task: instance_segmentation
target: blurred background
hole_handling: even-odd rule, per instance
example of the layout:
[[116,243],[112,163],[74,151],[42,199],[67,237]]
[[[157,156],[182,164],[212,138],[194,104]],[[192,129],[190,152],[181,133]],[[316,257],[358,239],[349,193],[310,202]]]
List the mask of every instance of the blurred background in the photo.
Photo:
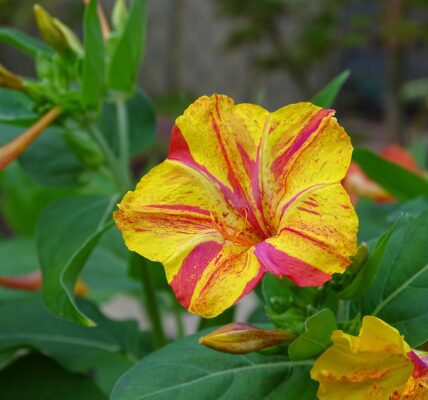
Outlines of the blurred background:
[[[144,62],[141,74],[141,85],[154,101],[158,112],[158,135],[166,139],[173,120],[191,100],[200,95],[216,92],[228,94],[238,102],[256,102],[272,110],[289,103],[308,99],[341,71],[349,68],[351,75],[335,105],[342,123],[358,142],[368,141],[376,147],[392,142],[406,144],[427,134],[428,58],[428,0],[422,0],[266,0],[148,0],[149,23]],[[33,0],[0,0],[0,23],[23,29],[32,34],[37,32],[32,13]],[[83,3],[75,0],[41,0],[40,4],[77,31],[80,30]],[[31,64],[8,47],[0,44],[0,58],[7,67],[13,67],[14,71],[29,75],[33,73]],[[104,7],[109,13],[114,1],[103,0]]]

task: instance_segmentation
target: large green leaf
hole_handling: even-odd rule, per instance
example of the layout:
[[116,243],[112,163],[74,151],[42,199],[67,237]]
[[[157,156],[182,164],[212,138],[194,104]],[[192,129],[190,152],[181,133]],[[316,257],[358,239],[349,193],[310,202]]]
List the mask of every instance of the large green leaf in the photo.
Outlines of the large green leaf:
[[140,64],[144,49],[145,40],[146,22],[147,18],[146,13],[146,0],[133,0],[132,4],[129,10],[128,19],[123,31],[114,47],[109,66],[108,77],[110,88],[115,91],[127,93],[132,93],[135,89]]
[[70,151],[63,137],[63,131],[58,128],[47,128],[40,136],[20,157],[20,164],[28,175],[37,182],[45,186],[57,188],[74,188],[81,185],[83,176],[85,169],[74,154]]
[[61,199],[51,204],[42,214],[39,221],[36,234],[39,257],[43,272],[43,292],[45,304],[48,309],[59,316],[69,319],[82,324],[91,325],[91,321],[79,311],[74,300],[74,285],[85,263],[95,246],[101,234],[112,224],[111,215],[117,197],[82,196]]
[[84,49],[83,70],[82,91],[83,101],[86,107],[94,107],[98,106],[103,97],[105,91],[106,75],[106,57],[104,40],[97,10],[98,0],[91,0],[85,9],[84,20]]
[[353,151],[353,160],[358,163],[365,173],[365,174],[384,188],[389,193],[400,201],[410,200],[419,196],[428,195],[428,181],[425,179],[409,171],[394,163],[383,158],[367,149],[358,148]]
[[2,171],[2,178],[0,186],[2,193],[2,200],[0,203],[0,210],[8,226],[17,234],[29,235],[33,234],[39,214],[48,203],[71,192],[69,190],[49,188],[40,186],[28,177],[18,163],[14,162]]
[[[129,253],[125,246],[121,235],[115,227],[111,227],[101,238],[97,246],[89,258],[82,273],[81,277],[84,283],[88,286],[89,290],[88,298],[97,302],[102,302],[107,300],[118,293],[138,293],[141,289],[141,282],[135,280],[128,276],[127,272]],[[116,247],[120,247],[119,251]]]
[[[135,155],[150,148],[155,140],[155,114],[153,106],[147,95],[141,91],[137,91],[131,99],[127,103],[127,110],[130,141],[130,147],[131,155]],[[118,127],[116,111],[114,105],[110,103],[105,103],[103,107],[102,114],[98,121],[98,125],[100,129],[106,137],[111,146],[118,151],[118,140],[117,131]]]
[[311,102],[319,107],[328,108],[332,106],[335,100],[341,89],[347,80],[350,74],[350,70],[345,70],[337,76],[331,81],[312,98]]
[[50,57],[54,51],[42,42],[28,35],[23,32],[10,28],[0,28],[0,40],[7,43],[30,56],[35,57],[38,53],[42,53]]
[[[25,125],[35,121],[38,117],[36,113],[33,112],[33,102],[21,92],[14,90],[4,88],[0,88],[0,123],[20,124]],[[20,128],[19,133],[23,132],[26,128]]]
[[368,198],[359,198],[355,208],[359,219],[358,236],[358,242],[368,242],[381,236],[384,232],[390,228],[391,224],[388,220],[390,214],[397,210],[397,203],[385,203],[379,204]]
[[328,347],[332,344],[330,339],[333,332],[337,327],[335,316],[331,310],[326,308],[309,317],[305,322],[305,331],[289,345],[288,353],[291,360],[306,360],[314,357],[323,352]]
[[428,295],[428,248],[427,244],[428,230],[428,209],[417,218],[410,220],[395,230],[390,239],[373,283],[361,300],[361,307],[363,314],[375,315],[396,327],[401,332],[412,347],[417,347],[428,340],[428,304],[426,300]]
[[255,353],[243,356],[239,356],[221,353],[205,348],[197,343],[198,336],[194,335],[178,341],[148,356],[122,376],[114,388],[110,400],[168,400],[173,399],[178,400],[199,399],[214,400],[218,399],[227,400],[243,399],[252,400],[296,399],[307,400],[314,400],[317,384],[309,378],[309,361],[292,362],[283,356],[265,356]]
[[128,368],[132,365],[132,361],[139,357],[140,352],[139,345],[140,336],[136,323],[129,321],[118,322],[107,319],[91,304],[85,301],[79,301],[80,306],[99,325],[94,328],[89,328],[55,317],[44,308],[40,295],[33,294],[25,298],[7,301],[0,303],[0,317],[2,321],[0,328],[0,353],[12,350],[25,349],[42,353],[54,359],[68,370],[75,372],[85,372],[98,366],[100,362],[115,356],[128,361]]
[[106,398],[88,377],[77,374],[72,374],[66,371],[53,361],[40,355],[31,355],[20,359],[4,370],[0,372],[0,398],[6,400],[55,400],[59,399],[64,400],[105,400]]
[[338,297],[348,300],[361,297],[370,286],[377,273],[379,266],[387,245],[391,236],[398,224],[401,218],[393,225],[393,226],[378,239],[374,247],[356,275],[352,282],[339,293],[338,292]]

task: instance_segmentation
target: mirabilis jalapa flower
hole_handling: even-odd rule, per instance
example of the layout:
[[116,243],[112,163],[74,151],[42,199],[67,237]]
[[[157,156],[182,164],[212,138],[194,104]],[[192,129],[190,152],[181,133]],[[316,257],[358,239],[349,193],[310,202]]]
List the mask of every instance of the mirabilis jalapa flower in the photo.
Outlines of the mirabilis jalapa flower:
[[428,364],[425,357],[419,357],[409,346],[397,330],[383,321],[373,316],[365,316],[358,336],[353,336],[338,330],[333,333],[332,338],[333,345],[329,348],[316,360],[311,371],[311,377],[321,383],[318,392],[318,399],[324,400],[428,400]]
[[135,190],[126,194],[113,216],[129,249],[149,259],[163,263],[168,281],[182,305],[192,312],[205,317],[215,317],[252,290],[267,271],[278,277],[286,276],[300,286],[318,286],[328,281],[333,273],[342,272],[350,263],[349,259],[356,251],[357,216],[341,183],[350,163],[352,148],[349,137],[333,116],[335,111],[317,107],[309,103],[291,104],[271,113],[259,106],[250,104],[235,104],[230,97],[219,95],[198,98],[177,120],[173,128],[168,159],[153,169],[141,179]]

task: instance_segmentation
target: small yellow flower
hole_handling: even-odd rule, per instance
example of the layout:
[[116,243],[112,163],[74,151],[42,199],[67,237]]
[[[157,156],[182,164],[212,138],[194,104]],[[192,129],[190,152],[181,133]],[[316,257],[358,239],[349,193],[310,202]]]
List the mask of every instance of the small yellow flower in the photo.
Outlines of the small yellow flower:
[[422,383],[421,378],[418,374],[419,368],[410,354],[415,354],[397,330],[381,320],[372,316],[365,316],[358,336],[353,336],[338,330],[333,333],[332,338],[333,345],[322,354],[316,361],[311,371],[311,378],[320,382],[318,394],[319,400],[402,400],[406,399],[419,400],[428,399],[428,391]]

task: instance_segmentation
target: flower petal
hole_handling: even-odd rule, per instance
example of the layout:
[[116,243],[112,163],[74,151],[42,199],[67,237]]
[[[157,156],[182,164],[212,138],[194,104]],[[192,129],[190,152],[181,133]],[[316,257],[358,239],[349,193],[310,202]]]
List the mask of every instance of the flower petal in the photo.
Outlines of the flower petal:
[[345,399],[354,400],[377,399],[389,399],[394,392],[401,392],[412,373],[412,364],[406,354],[410,349],[397,330],[375,317],[367,316],[363,319],[362,327],[357,338],[342,331],[335,331],[332,336],[333,345],[322,354],[316,361],[311,371],[311,378],[321,382],[317,397],[321,400],[334,400]]
[[264,267],[276,276],[286,276],[300,286],[317,286],[321,285],[331,278],[331,274],[343,271],[351,262],[348,257],[356,253],[356,236],[358,225],[357,217],[346,192],[340,184],[333,184],[312,189],[297,197],[294,201],[289,203],[282,217],[277,236],[256,245],[256,254]]
[[216,95],[210,97],[203,96],[193,103],[177,121],[172,135],[169,155],[170,159],[177,160],[199,171],[209,178],[221,191],[231,206],[245,219],[252,225],[254,231],[260,236],[265,236],[266,232],[263,226],[261,204],[257,203],[259,196],[257,157],[260,140],[268,112],[259,106],[248,104],[235,105],[232,99],[226,96]]
[[226,241],[222,245],[216,241],[202,243],[193,248],[182,261],[180,270],[170,283],[182,305],[192,312],[206,318],[211,318],[216,316],[232,305],[256,286],[264,274],[251,248],[241,247]]
[[[114,214],[115,221],[122,233],[128,248],[154,261],[158,261],[164,264],[167,278],[181,303],[191,311],[210,318],[217,315],[254,287],[261,277],[259,263],[251,251],[247,251],[251,244],[240,245],[240,236],[234,234],[248,230],[245,220],[236,215],[216,188],[204,175],[179,162],[167,160],[150,171],[140,182],[134,192],[128,192]],[[230,241],[223,236],[228,234],[230,228]],[[252,234],[250,230],[245,236],[247,240]]]
[[263,203],[267,219],[272,221],[273,226],[277,226],[283,213],[283,209],[289,201],[316,186],[323,184],[339,183],[343,178],[350,163],[352,152],[352,148],[349,137],[333,117],[334,111],[319,108],[309,103],[296,103],[282,108],[271,114],[269,132],[264,141],[261,167],[263,176]]

